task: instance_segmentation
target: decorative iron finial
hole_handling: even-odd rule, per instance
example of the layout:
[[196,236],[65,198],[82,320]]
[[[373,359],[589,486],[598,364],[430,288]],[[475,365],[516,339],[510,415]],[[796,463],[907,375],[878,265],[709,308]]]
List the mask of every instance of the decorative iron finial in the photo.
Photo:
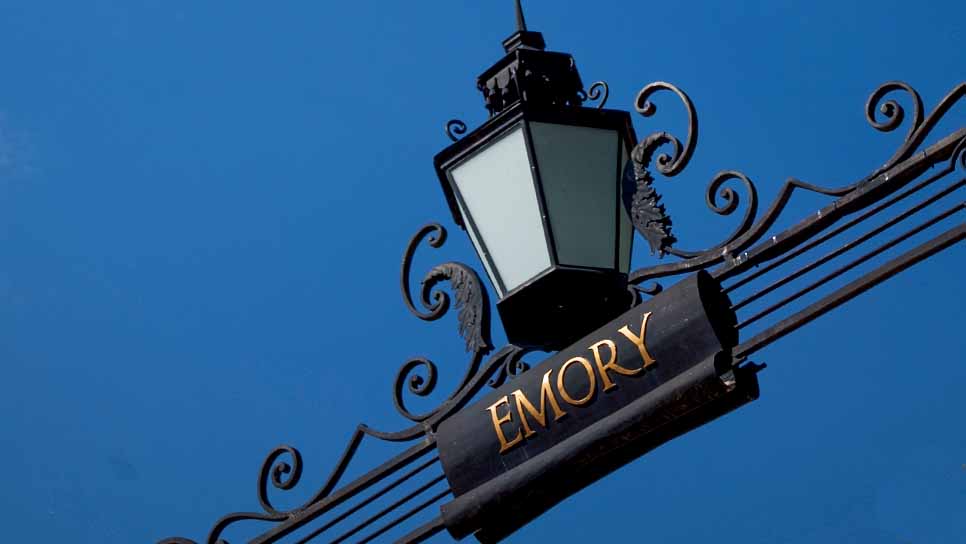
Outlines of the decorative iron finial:
[[519,48],[541,50],[545,49],[545,43],[542,35],[538,32],[532,32],[527,29],[526,21],[523,12],[521,0],[515,0],[516,26],[516,32],[502,43],[507,53],[509,53]]
[[528,30],[521,0],[514,0],[516,20],[516,31],[502,43],[507,55],[478,77],[477,87],[483,94],[486,107],[492,117],[521,101],[533,107],[546,108],[581,107],[583,87],[573,59],[569,54],[545,51],[546,45],[541,33]]
[[517,32],[526,32],[527,28],[525,19],[521,3],[521,0],[516,0],[515,3],[516,12]]

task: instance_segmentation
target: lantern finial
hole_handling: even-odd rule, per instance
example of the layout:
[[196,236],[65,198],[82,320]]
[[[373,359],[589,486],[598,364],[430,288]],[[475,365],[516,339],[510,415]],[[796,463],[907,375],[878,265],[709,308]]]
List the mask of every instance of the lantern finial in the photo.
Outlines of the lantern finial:
[[521,48],[525,49],[542,50],[546,47],[542,35],[538,32],[532,32],[527,29],[526,21],[524,15],[521,0],[515,0],[516,26],[516,30],[513,35],[503,42],[504,47],[507,53]]
[[517,32],[526,32],[527,28],[525,19],[521,3],[521,0],[515,0],[516,16],[517,28]]

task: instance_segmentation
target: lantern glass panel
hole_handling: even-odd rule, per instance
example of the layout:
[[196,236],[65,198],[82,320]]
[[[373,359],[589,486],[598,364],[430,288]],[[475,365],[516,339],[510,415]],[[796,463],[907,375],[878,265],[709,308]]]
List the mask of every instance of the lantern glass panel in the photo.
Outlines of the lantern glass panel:
[[614,246],[618,243],[618,233],[620,137],[617,131],[569,125],[534,122],[530,126],[540,179],[542,184],[559,264],[604,269],[615,269],[618,265],[618,255]]
[[[621,204],[619,207],[619,265],[618,270],[623,273],[628,273],[630,269],[630,263],[632,251],[633,231],[631,220],[628,212],[621,199]],[[621,143],[621,156],[620,165],[621,169],[618,179],[620,185],[623,174],[623,169],[628,162],[629,158],[629,154],[626,144]]]
[[451,177],[456,186],[461,202],[461,209],[477,250],[487,263],[487,270],[501,297],[550,267],[551,262],[522,125],[518,125],[477,152],[451,170]]

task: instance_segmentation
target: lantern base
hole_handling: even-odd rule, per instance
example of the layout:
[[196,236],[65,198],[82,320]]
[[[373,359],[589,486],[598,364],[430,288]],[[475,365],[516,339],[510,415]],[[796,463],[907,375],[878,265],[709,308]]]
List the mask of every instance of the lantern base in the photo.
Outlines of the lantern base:
[[555,351],[567,346],[631,308],[633,297],[627,290],[627,275],[610,270],[560,267],[551,269],[511,292],[496,304],[509,342],[518,346],[549,351]]

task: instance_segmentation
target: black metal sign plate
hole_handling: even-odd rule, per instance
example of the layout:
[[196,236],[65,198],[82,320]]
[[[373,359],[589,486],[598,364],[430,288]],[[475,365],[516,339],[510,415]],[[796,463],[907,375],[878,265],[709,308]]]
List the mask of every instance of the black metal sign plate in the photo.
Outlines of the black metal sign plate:
[[[687,414],[699,412],[737,390],[742,400],[726,411],[758,395],[754,377],[737,377],[731,370],[730,348],[737,343],[734,312],[717,282],[704,272],[694,275],[626,313],[448,419],[440,426],[437,437],[440,460],[457,500],[443,507],[444,518],[454,536],[463,537],[485,526],[489,536],[476,535],[483,540],[498,539],[572,493],[680,432],[664,426]],[[666,437],[656,444],[650,444],[657,430]],[[571,472],[581,466],[580,475]]]

